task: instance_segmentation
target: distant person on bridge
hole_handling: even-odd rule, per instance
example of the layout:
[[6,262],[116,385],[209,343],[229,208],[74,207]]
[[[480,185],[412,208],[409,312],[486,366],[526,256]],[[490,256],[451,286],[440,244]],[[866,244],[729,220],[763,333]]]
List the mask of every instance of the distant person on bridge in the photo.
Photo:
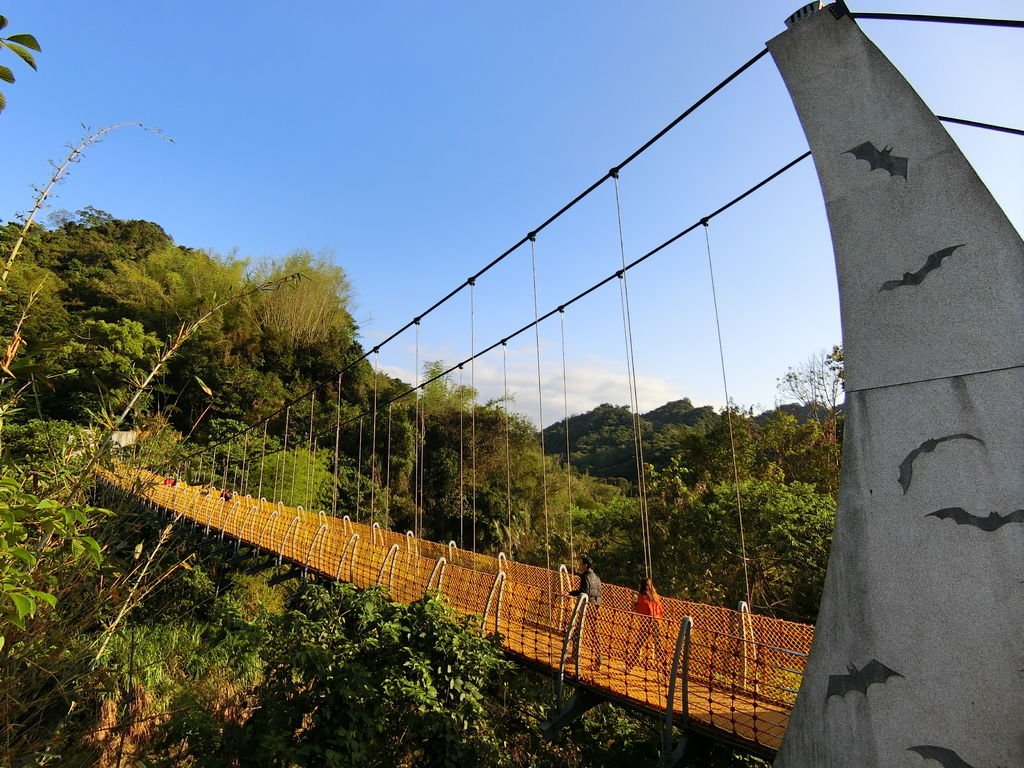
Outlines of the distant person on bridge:
[[584,637],[592,636],[594,640],[595,650],[594,668],[601,668],[602,656],[600,640],[597,633],[598,619],[600,614],[601,594],[601,581],[594,569],[589,556],[584,555],[580,557],[581,569],[578,574],[580,579],[579,588],[568,593],[572,596],[577,597],[582,594],[587,594],[588,604],[585,615]]
[[640,580],[637,598],[634,607],[634,612],[650,618],[642,618],[638,631],[637,639],[629,656],[630,664],[635,664],[640,662],[641,653],[646,654],[653,641],[654,655],[654,661],[660,666],[665,662],[661,639],[661,622],[664,612],[664,608],[662,600],[649,576],[643,576]]

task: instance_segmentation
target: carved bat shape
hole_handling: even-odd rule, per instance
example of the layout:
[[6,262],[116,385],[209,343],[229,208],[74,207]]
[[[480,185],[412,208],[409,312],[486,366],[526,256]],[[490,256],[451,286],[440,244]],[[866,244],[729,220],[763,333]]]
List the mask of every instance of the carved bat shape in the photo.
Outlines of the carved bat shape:
[[927,745],[919,745],[917,746],[909,747],[908,750],[916,753],[926,760],[933,760],[939,763],[945,768],[974,768],[960,757],[955,751],[942,747]]
[[936,438],[927,439],[909,453],[900,463],[898,479],[905,496],[911,484],[914,460],[921,454],[933,452],[940,443],[955,440],[971,440],[984,445],[984,441],[968,433],[958,433]]
[[853,154],[857,160],[866,160],[869,164],[872,171],[881,168],[893,176],[902,176],[906,181],[908,177],[908,158],[891,154],[893,147],[887,147],[880,150],[870,140],[842,153],[845,154]]
[[924,265],[918,270],[914,272],[905,272],[900,280],[889,280],[882,284],[880,291],[889,291],[900,287],[920,285],[929,273],[939,268],[943,260],[965,244],[961,243],[932,253],[928,256]]
[[1018,509],[1003,515],[993,511],[987,516],[973,516],[960,507],[950,507],[941,509],[928,514],[941,520],[950,519],[954,520],[957,525],[966,525],[975,527],[986,532],[992,532],[1010,523],[1024,523],[1024,509]]
[[826,700],[832,696],[844,697],[847,692],[854,691],[867,695],[867,688],[874,683],[885,683],[892,677],[902,677],[904,676],[878,661],[873,659],[862,668],[858,670],[855,665],[847,664],[847,674],[830,675],[827,689]]

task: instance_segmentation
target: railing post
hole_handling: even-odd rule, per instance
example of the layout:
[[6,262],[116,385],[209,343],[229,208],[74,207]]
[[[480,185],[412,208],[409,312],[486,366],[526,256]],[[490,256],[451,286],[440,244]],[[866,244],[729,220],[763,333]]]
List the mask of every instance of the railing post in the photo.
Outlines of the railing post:
[[753,620],[748,604],[744,601],[740,601],[738,608],[740,626],[741,648],[741,671],[744,690],[752,688],[756,694],[758,681],[755,674],[753,681],[753,686],[751,686],[751,678],[748,671],[751,658],[756,666],[757,649],[753,631]]
[[237,521],[237,515],[241,505],[241,500],[232,500],[229,513],[226,517],[225,524],[221,528],[219,540],[222,542],[228,525],[228,521],[235,522]]
[[256,503],[250,503],[243,518],[241,527],[238,532],[236,538],[236,551],[239,549],[244,539],[247,528],[250,528],[249,524],[252,517],[260,509],[258,502]]
[[295,533],[297,533],[297,526],[301,520],[300,515],[296,514],[283,534],[277,548],[278,550],[277,565],[281,566],[284,555],[284,546],[289,534],[292,533],[292,548],[294,557],[295,537]]
[[429,592],[434,581],[435,575],[437,578],[437,585],[434,589],[440,593],[442,592],[444,571],[447,563],[446,559],[442,555],[435,563],[427,582],[425,592]]
[[[264,549],[263,543],[263,536],[266,531],[267,526],[271,524],[274,519],[280,517],[280,513],[279,510],[274,510],[266,519],[261,527],[255,544],[260,549]],[[271,527],[271,534],[273,530]]]
[[482,617],[481,634],[486,635],[487,622],[492,606],[495,602],[495,598],[497,595],[497,604],[495,607],[495,619],[494,624],[496,633],[498,632],[500,612],[506,575],[503,571],[499,571],[496,575],[487,599]]
[[[681,679],[682,691],[682,711],[681,726],[685,731],[688,721],[688,695],[690,644],[693,622],[691,617],[685,616],[681,622],[674,653],[667,694],[665,716],[662,733],[662,764],[672,765],[681,757],[688,739],[685,735],[677,745],[673,745],[674,706],[677,680]],[[675,759],[671,762],[666,762],[670,756]]]
[[353,533],[348,540],[342,552],[336,572],[334,577],[336,581],[341,580],[341,572],[347,557],[351,550],[351,557],[349,565],[349,583],[354,583],[354,563],[357,553],[358,545],[360,538],[359,533]]
[[[399,549],[399,544],[393,544],[386,555],[380,567],[376,580],[376,584],[380,587],[384,572],[390,561],[392,564],[392,568],[391,572],[393,577],[393,561]],[[389,580],[389,592],[390,590],[390,578]]]
[[[559,586],[559,595],[566,595],[572,590],[571,579],[569,575],[567,566],[561,563],[558,570]],[[568,601],[560,600],[559,611],[559,627],[563,632],[571,612]]]
[[[325,522],[319,526],[312,540],[304,563],[303,572],[303,579],[307,577],[308,571],[311,564],[312,556],[313,551],[318,541],[322,542],[322,538],[325,531],[329,530],[329,527]],[[322,562],[322,555],[320,559]]]
[[575,631],[574,660],[576,677],[579,677],[581,641],[588,601],[587,593],[581,593],[578,597],[563,636],[559,664],[559,673],[556,680],[556,706],[559,710],[563,707],[564,695],[564,682],[567,653]]

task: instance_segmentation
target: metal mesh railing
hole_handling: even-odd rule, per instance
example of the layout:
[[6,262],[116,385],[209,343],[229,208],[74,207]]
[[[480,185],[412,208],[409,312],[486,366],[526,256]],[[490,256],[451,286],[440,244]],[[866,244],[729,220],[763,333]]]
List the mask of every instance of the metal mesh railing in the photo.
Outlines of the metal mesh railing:
[[[576,626],[571,621],[576,601],[567,594],[578,582],[563,568],[556,571],[465,550],[333,516],[246,497],[222,499],[218,490],[163,484],[164,477],[142,471],[97,472],[108,489],[127,492],[210,535],[227,536],[276,558],[279,564],[355,584],[359,588],[382,586],[395,601],[412,602],[434,589],[460,614],[481,617],[481,632],[498,634],[504,651],[524,661],[567,677],[653,712],[682,714],[732,740],[772,751],[780,745],[802,678],[813,635],[811,626],[717,606],[666,598],[661,620],[634,612],[637,592],[618,585],[604,584],[601,606],[585,606]],[[677,680],[669,702],[669,685],[676,640],[687,617],[692,623],[689,638],[689,665],[685,680]]]

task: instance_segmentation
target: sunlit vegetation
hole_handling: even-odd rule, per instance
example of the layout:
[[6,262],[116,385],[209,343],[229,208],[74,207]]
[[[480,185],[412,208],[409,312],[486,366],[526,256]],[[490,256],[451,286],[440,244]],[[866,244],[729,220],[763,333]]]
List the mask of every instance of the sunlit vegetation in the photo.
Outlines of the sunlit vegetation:
[[[604,706],[553,745],[542,741],[536,726],[550,707],[550,679],[512,667],[480,633],[432,597],[409,606],[393,605],[379,592],[310,584],[273,586],[234,560],[230,542],[191,538],[121,498],[95,498],[89,468],[114,456],[182,476],[192,483],[222,485],[312,508],[364,516],[403,531],[420,525],[423,537],[474,546],[536,563],[566,562],[586,550],[609,581],[632,584],[644,560],[631,413],[611,404],[548,427],[544,456],[537,428],[506,402],[478,402],[476,392],[444,376],[426,386],[421,398],[399,397],[410,384],[373,372],[351,313],[352,288],[341,266],[303,251],[264,263],[178,246],[160,226],[88,209],[29,227],[0,293],[0,704],[0,764],[266,766],[316,765],[545,766],[633,765],[655,758],[658,735],[652,722]],[[841,439],[841,351],[786,372],[783,386],[802,403],[765,414],[697,407],[683,398],[642,416],[646,504],[655,581],[663,594],[732,605],[750,597],[756,610],[810,622],[816,615],[835,511]],[[715,748],[692,757],[694,766],[752,764]],[[0,227],[0,246],[7,260],[23,228],[13,223]],[[746,550],[740,548],[737,491],[742,502]],[[261,416],[277,412],[265,427],[242,433]],[[323,381],[315,399],[293,400]],[[444,365],[432,361],[423,372],[432,378]],[[374,400],[390,405],[372,418]]]

